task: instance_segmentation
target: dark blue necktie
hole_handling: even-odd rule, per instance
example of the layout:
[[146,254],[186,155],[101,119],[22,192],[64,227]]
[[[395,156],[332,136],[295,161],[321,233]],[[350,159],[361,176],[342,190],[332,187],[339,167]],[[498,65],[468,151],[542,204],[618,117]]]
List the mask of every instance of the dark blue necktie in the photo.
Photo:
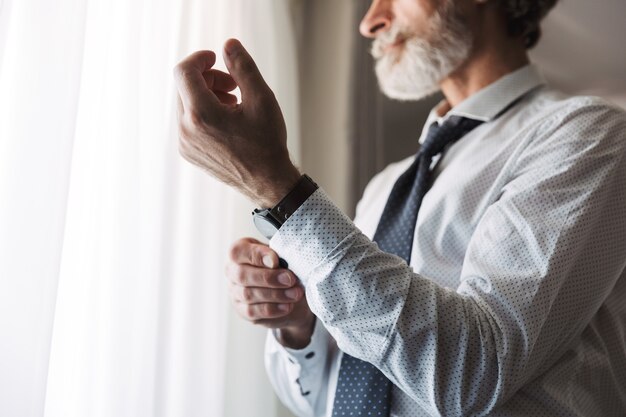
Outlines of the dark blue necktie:
[[[402,257],[409,263],[417,215],[423,199],[431,184],[431,166],[433,158],[444,150],[447,146],[460,138],[483,122],[458,116],[450,116],[440,127],[436,122],[431,125],[426,138],[420,148],[413,163],[396,181],[388,199],[373,239],[383,251]],[[333,407],[332,417],[351,416],[389,416],[392,383],[373,365],[344,353],[341,362]]]

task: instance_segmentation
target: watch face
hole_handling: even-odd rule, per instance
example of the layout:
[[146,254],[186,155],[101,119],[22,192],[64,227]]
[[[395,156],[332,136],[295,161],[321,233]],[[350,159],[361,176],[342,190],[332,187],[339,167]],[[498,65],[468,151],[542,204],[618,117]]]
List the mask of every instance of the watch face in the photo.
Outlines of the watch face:
[[278,227],[269,219],[259,214],[255,214],[253,218],[254,223],[256,227],[261,234],[268,239],[271,239],[276,232],[278,231]]

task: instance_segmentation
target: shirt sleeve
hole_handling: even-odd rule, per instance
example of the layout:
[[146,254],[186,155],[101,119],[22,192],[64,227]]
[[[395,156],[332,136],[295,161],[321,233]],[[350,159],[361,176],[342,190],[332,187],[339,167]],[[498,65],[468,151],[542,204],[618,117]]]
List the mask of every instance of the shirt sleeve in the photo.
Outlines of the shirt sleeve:
[[320,320],[316,321],[310,344],[302,349],[294,349],[286,348],[277,341],[273,330],[268,331],[265,350],[265,364],[267,373],[276,393],[281,401],[297,416],[320,417],[326,415],[328,387],[328,381],[331,363],[337,353],[336,346],[330,335]]
[[563,354],[574,338],[582,332],[609,293],[626,265],[626,201],[625,124],[623,114],[604,105],[590,105],[570,110],[540,125],[535,140],[511,160],[510,178],[497,201],[486,209],[469,242],[457,291],[442,287],[412,270],[404,260],[381,251],[318,189],[275,235],[270,244],[304,282],[310,307],[345,353],[373,363],[396,385],[432,415],[485,415],[550,366]]

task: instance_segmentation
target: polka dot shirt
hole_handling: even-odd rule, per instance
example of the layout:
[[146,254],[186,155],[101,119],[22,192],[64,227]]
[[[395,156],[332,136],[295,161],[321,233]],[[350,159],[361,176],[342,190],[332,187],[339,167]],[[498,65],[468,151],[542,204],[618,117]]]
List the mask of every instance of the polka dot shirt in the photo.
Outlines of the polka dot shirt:
[[[393,382],[391,416],[626,416],[626,114],[597,98],[567,97],[544,86],[535,68],[530,65],[487,87],[447,113],[482,119],[484,123],[448,149],[435,168],[436,180],[424,199],[417,219],[410,266],[398,257],[384,253],[371,240],[394,182],[411,163],[410,159],[391,165],[371,181],[359,205],[354,223],[335,206],[322,189],[315,192],[282,227],[270,243],[305,284],[309,305],[318,318],[310,345],[302,350],[285,349],[269,333],[266,348],[266,368],[279,398],[299,416],[330,416],[342,351],[375,365]],[[425,126],[440,118],[434,110]]]

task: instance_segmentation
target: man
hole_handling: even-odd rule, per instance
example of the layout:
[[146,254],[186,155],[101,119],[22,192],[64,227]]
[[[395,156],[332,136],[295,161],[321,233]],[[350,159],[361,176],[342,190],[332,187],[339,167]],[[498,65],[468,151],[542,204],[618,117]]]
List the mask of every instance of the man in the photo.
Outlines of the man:
[[[234,304],[244,318],[269,328],[266,357],[269,376],[281,400],[298,415],[491,416],[626,416],[626,115],[602,101],[591,97],[567,97],[548,88],[528,60],[527,52],[540,38],[539,22],[556,0],[374,0],[361,25],[362,35],[375,39],[373,49],[380,86],[391,97],[416,100],[441,88],[446,100],[433,109],[422,133],[418,155],[388,167],[371,181],[358,207],[355,223],[346,218],[311,180],[302,176],[289,160],[284,123],[276,101],[243,46],[233,39],[226,43],[224,56],[230,75],[211,69],[216,55],[206,50],[192,55],[175,68],[180,96],[180,149],[183,156],[260,204],[254,219],[271,239],[270,247],[248,238],[234,244],[228,271]],[[229,92],[237,86],[242,90],[241,104]]]

